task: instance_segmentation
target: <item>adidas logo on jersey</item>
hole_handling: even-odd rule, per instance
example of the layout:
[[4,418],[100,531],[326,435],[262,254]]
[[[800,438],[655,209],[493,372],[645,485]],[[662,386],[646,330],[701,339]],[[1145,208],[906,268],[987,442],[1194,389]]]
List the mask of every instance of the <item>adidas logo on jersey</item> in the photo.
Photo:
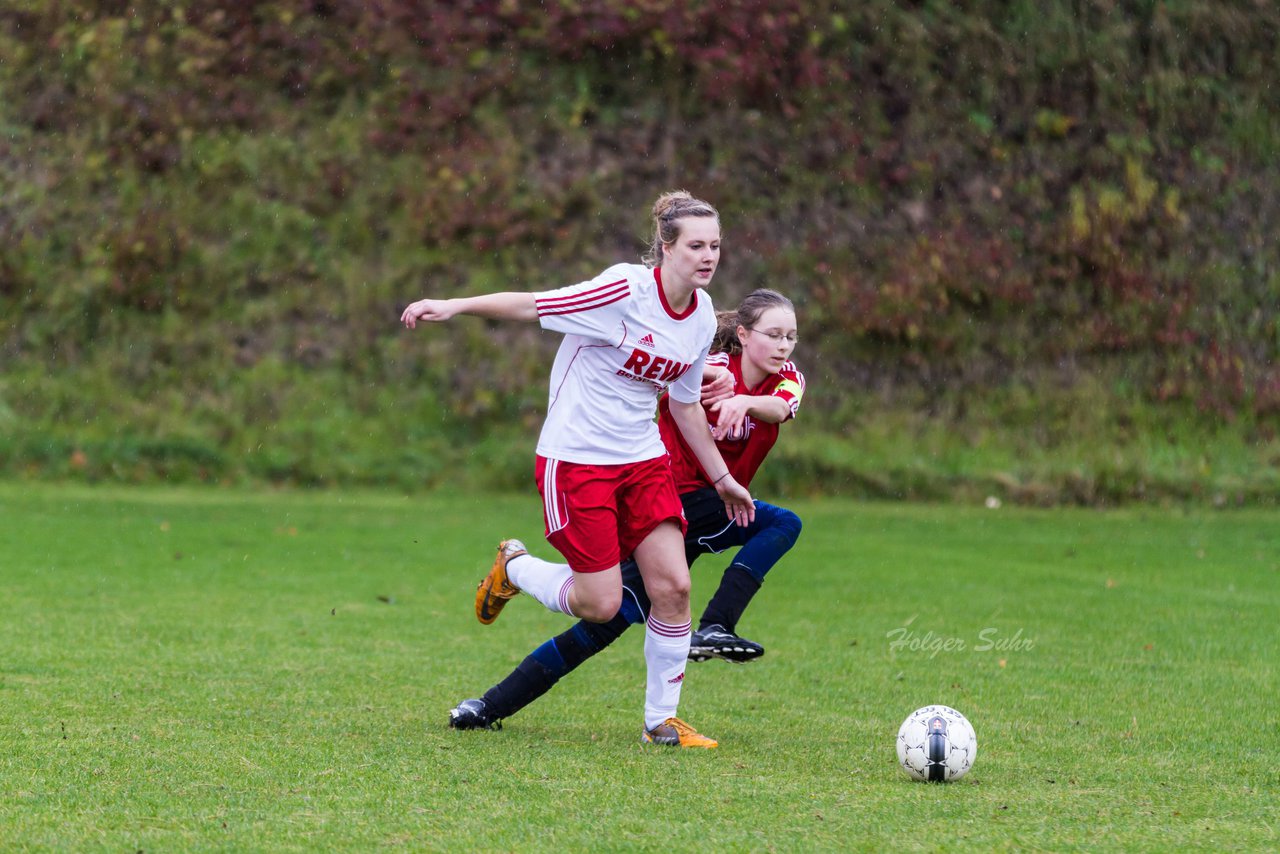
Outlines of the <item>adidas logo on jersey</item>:
[[655,343],[652,334],[647,334],[639,340],[638,344],[641,346],[646,347],[651,349],[655,347]]

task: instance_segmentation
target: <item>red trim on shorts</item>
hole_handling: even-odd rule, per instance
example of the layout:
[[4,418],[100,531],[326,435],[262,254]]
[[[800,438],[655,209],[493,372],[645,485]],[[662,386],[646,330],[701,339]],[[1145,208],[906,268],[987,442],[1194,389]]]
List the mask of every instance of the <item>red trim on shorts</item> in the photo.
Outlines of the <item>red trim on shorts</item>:
[[537,455],[536,479],[543,501],[546,538],[565,558],[574,572],[583,573],[599,572],[616,566],[659,526],[669,520],[680,524],[681,537],[686,526],[668,455],[620,464],[587,464],[562,461]]

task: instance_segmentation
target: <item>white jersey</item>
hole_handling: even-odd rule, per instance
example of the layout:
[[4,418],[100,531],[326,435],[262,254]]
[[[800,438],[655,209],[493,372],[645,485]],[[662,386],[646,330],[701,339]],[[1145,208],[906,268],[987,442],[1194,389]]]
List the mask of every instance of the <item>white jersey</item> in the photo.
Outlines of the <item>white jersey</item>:
[[708,295],[695,289],[691,304],[679,315],[668,306],[661,285],[661,269],[634,264],[617,264],[587,282],[534,294],[541,327],[565,334],[553,364],[547,413],[536,451],[546,458],[578,463],[606,465],[643,461],[667,454],[655,420],[657,400],[666,389],[677,402],[694,403],[699,400],[703,365],[715,332],[715,313]]

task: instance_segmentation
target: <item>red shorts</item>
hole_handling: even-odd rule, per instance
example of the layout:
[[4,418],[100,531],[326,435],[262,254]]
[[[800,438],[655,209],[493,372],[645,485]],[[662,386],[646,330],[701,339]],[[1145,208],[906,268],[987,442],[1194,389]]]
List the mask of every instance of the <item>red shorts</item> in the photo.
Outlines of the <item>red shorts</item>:
[[678,521],[683,536],[686,524],[668,458],[664,456],[641,462],[612,465],[581,464],[548,459],[539,455],[536,464],[536,476],[544,507],[546,538],[565,558],[573,571],[587,573],[603,571],[619,564],[622,558],[629,557],[650,532],[667,520]]

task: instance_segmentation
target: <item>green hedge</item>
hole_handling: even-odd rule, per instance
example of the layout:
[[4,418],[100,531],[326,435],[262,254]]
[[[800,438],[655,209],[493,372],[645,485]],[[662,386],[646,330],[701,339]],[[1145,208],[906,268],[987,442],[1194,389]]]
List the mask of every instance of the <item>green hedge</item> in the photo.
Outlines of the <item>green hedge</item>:
[[[467,446],[510,429],[512,442],[536,429],[551,341],[534,331],[470,322],[408,335],[395,322],[404,303],[421,295],[538,288],[577,280],[644,250],[649,202],[660,190],[683,185],[718,204],[725,224],[725,261],[713,294],[722,305],[763,284],[789,292],[799,304],[804,342],[797,356],[815,381],[806,413],[823,435],[847,441],[865,408],[999,430],[999,402],[1022,389],[1051,410],[1098,397],[1158,412],[1151,420],[1233,438],[1265,465],[1280,422],[1280,199],[1276,198],[1280,105],[1272,68],[1280,41],[1280,9],[1248,0],[848,3],[754,0],[727,3],[511,2],[39,2],[24,0],[0,10],[0,420],[12,436],[56,436],[73,446],[126,435],[114,473],[152,467],[141,448],[205,448],[174,469],[323,482],[397,479],[400,455],[428,481],[438,467],[409,448]],[[10,441],[10,468],[39,463],[39,446]],[[1128,427],[1097,418],[1092,443],[1115,444]]]

